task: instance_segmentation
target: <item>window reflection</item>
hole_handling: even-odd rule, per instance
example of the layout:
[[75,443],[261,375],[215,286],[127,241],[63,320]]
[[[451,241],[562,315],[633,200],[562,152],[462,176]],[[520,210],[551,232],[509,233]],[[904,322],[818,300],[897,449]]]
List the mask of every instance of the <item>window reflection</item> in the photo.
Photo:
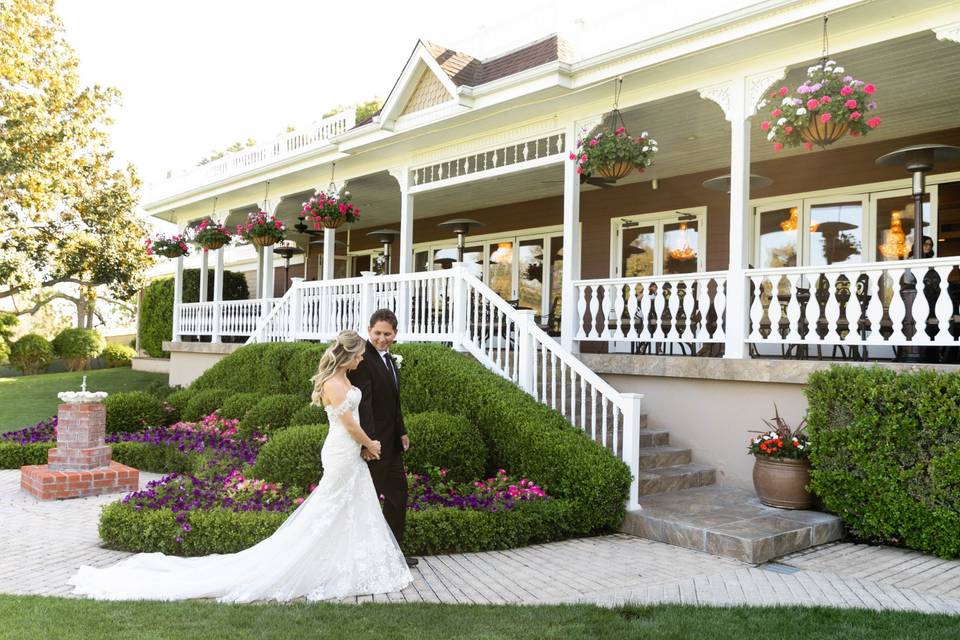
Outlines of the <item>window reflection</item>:
[[676,223],[665,224],[663,230],[663,274],[680,274],[696,272],[698,260],[698,221],[684,221]]
[[834,203],[812,206],[810,210],[810,264],[817,266],[861,261],[862,247],[862,205],[860,201],[844,203]]
[[[877,216],[876,223],[877,233],[876,242],[877,246],[876,255],[876,261],[892,261],[905,259],[913,257],[914,231],[914,220],[915,204],[912,196],[905,196],[881,198],[877,199]],[[924,230],[923,235],[929,235],[930,215],[929,194],[925,194],[922,213]]]
[[628,227],[624,226],[622,230],[622,246],[621,277],[639,277],[653,275],[655,244],[655,226],[644,226]]
[[773,268],[792,267],[797,265],[798,244],[799,212],[798,207],[791,207],[776,210],[761,212],[760,217],[760,258],[759,263],[761,268]]

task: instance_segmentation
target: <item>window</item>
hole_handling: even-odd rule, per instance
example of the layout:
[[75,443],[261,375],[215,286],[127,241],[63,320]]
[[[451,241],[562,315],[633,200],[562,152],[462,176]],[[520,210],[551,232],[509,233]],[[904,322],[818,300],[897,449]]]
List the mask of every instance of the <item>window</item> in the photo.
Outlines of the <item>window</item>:
[[702,207],[687,211],[675,211],[629,216],[611,220],[613,245],[611,270],[613,277],[640,277],[667,274],[684,274],[703,270],[705,261],[705,245],[706,207]]
[[784,200],[755,208],[755,236],[754,252],[757,268],[782,268],[809,265],[820,266],[865,261],[868,254],[865,247],[868,238],[866,196],[856,195],[843,195],[830,197]]
[[[908,189],[871,194],[872,221],[874,229],[872,236],[874,248],[871,261],[894,261],[912,258],[914,242],[914,219],[915,203],[911,191]],[[927,189],[923,202],[922,216],[924,229],[922,235],[932,238],[940,234],[932,232],[935,227],[931,207],[937,199],[937,188],[934,186]],[[937,247],[933,245],[932,252],[937,254]]]

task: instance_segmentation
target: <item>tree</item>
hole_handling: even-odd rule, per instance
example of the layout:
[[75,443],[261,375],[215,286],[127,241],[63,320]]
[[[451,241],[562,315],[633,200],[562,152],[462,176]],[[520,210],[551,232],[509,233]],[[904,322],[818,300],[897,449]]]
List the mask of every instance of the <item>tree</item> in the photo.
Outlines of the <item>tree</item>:
[[0,0],[0,157],[0,300],[18,300],[16,315],[32,314],[59,298],[75,304],[79,327],[90,327],[95,314],[99,288],[106,289],[116,302],[123,304],[142,284],[143,271],[151,262],[140,246],[147,229],[135,210],[138,180],[132,167],[113,169],[109,133],[109,110],[118,103],[119,93],[113,88],[80,87],[77,58],[65,39],[62,24],[53,9],[53,0]]
[[[361,123],[372,116],[376,115],[382,109],[382,101],[378,96],[368,100],[356,103],[353,107],[356,111],[355,119],[357,123]],[[322,118],[332,117],[347,108],[341,105],[330,110],[322,114]]]

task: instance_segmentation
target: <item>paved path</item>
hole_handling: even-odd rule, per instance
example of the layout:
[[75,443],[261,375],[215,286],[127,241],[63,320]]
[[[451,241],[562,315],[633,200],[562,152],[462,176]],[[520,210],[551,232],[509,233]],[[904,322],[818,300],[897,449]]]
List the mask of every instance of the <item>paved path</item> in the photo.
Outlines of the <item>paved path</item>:
[[[540,604],[583,601],[608,606],[627,602],[648,603],[670,602],[709,605],[753,605],[794,604],[960,613],[960,562],[945,561],[910,551],[841,543],[831,544],[781,558],[778,562],[756,567],[730,559],[619,534],[491,552],[422,557],[412,585],[400,593],[355,598],[351,601]],[[43,503],[20,490],[18,471],[0,471],[0,593],[54,595],[68,595],[67,579],[81,563],[105,567],[128,554],[103,549],[98,546],[97,519],[99,508],[117,498],[113,496]],[[143,483],[158,476],[142,473]]]

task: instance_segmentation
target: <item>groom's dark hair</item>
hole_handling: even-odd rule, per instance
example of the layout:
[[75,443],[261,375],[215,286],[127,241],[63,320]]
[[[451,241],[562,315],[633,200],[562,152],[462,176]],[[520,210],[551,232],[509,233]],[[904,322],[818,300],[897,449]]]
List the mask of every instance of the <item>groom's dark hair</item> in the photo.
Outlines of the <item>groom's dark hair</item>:
[[385,308],[380,308],[371,315],[369,322],[369,327],[373,327],[377,322],[384,321],[388,322],[396,332],[398,325],[398,321],[396,315],[392,310]]

